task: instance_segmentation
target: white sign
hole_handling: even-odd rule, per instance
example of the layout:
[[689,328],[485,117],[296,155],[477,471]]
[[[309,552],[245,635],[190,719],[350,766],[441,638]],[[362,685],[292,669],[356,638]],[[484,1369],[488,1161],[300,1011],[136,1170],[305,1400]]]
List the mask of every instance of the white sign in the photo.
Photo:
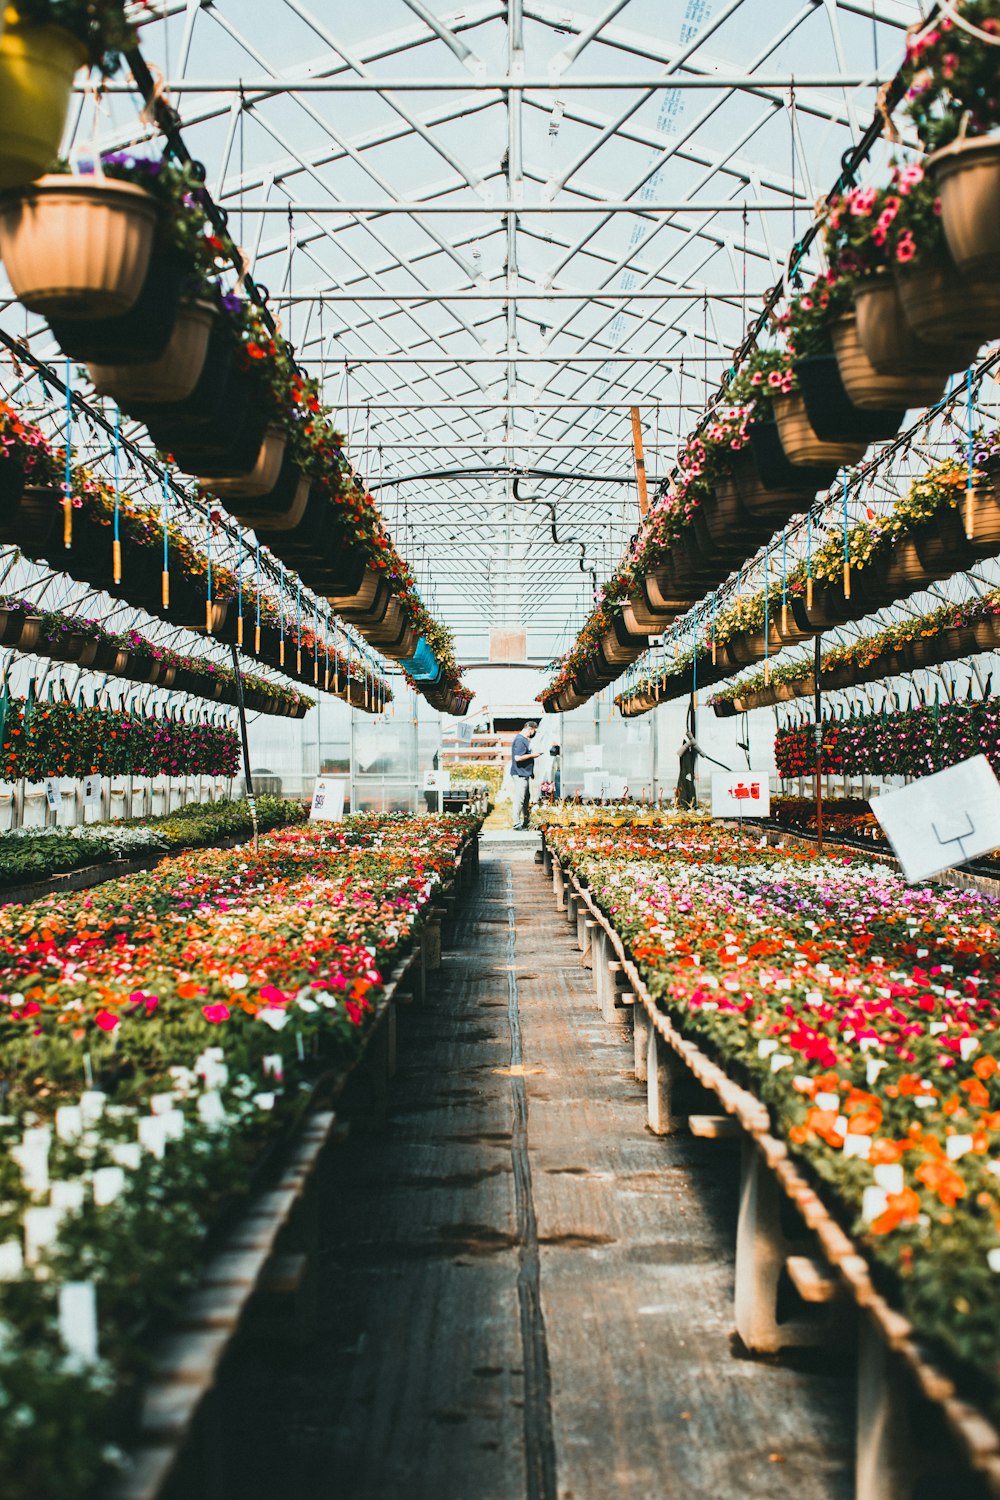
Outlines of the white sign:
[[52,778],[47,778],[45,782],[45,795],[47,804],[49,808],[55,811],[59,810],[61,806],[61,786],[59,780]]
[[626,785],[625,777],[613,775],[602,770],[584,772],[584,797],[605,800],[617,800],[624,796]]
[[584,748],[584,767],[588,770],[598,770],[602,768],[603,764],[603,745],[589,745]]
[[102,793],[101,778],[97,776],[88,776],[84,781],[83,795],[85,805],[89,806],[100,805],[102,800]]
[[944,770],[922,778],[901,789],[871,799],[870,806],[886,834],[907,881],[913,883],[1000,847],[1000,785],[986,757],[979,755]]
[[315,785],[310,814],[310,820],[339,821],[343,818],[346,784],[342,779],[319,778]]
[[744,773],[716,772],[712,774],[712,816],[716,818],[764,818],[770,816],[770,797],[769,776],[767,772],[750,770]]
[[425,773],[424,782],[424,790],[448,790],[451,786],[451,772],[447,770],[430,770]]

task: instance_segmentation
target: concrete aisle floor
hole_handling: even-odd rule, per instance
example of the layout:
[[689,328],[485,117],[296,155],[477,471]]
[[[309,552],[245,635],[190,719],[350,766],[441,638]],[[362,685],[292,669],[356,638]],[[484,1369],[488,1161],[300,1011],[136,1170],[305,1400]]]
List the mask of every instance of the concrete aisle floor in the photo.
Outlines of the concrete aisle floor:
[[331,1163],[322,1246],[323,1302],[316,1340],[301,1354],[264,1353],[239,1361],[231,1403],[230,1479],[246,1500],[611,1500],[849,1500],[851,1493],[851,1380],[822,1356],[799,1357],[796,1365],[749,1359],[734,1344],[731,1313],[737,1164],[734,1146],[684,1137],[657,1139],[644,1129],[644,1099],[631,1074],[627,1030],[605,1025],[594,1006],[592,983],[528,847],[483,849],[481,886],[467,901],[433,996],[400,1016],[398,1072],[384,1129],[356,1128]]

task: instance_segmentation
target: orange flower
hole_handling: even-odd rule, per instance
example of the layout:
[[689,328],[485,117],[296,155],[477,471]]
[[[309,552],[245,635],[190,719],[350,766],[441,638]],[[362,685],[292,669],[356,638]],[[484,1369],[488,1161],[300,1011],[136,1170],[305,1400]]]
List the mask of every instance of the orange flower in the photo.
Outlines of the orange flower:
[[888,1195],[886,1210],[870,1224],[870,1232],[874,1235],[882,1235],[892,1232],[902,1224],[915,1222],[921,1210],[920,1197],[914,1189],[906,1187],[901,1192]]
[[915,1175],[930,1191],[934,1192],[945,1206],[953,1207],[960,1197],[965,1196],[966,1186],[963,1177],[943,1158],[924,1162],[917,1169]]

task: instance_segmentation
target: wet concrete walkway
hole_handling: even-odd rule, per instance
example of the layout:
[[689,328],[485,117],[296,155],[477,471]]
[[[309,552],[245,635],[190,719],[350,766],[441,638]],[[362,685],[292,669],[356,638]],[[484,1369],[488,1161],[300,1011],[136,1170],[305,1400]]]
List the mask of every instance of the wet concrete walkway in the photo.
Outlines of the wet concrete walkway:
[[644,1128],[644,1099],[632,1076],[628,1030],[601,1021],[588,973],[527,846],[483,849],[481,886],[468,897],[427,1005],[400,1013],[399,1064],[385,1127],[354,1127],[348,1144],[331,1155],[322,1240],[322,1308],[314,1342],[298,1354],[272,1349],[240,1361],[228,1422],[230,1476],[243,1500],[623,1500],[850,1500],[852,1383],[822,1355],[800,1356],[797,1364],[748,1359],[734,1343],[731,1314],[738,1158],[733,1143],[653,1137]]

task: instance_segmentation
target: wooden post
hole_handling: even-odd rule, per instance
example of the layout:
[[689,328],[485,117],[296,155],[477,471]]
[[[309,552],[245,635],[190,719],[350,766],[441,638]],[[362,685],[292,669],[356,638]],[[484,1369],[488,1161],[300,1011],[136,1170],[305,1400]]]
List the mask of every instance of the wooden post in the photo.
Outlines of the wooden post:
[[643,1083],[647,1081],[648,1063],[648,1052],[651,1028],[649,1016],[641,1000],[637,998],[633,1010],[634,1073],[637,1082]]
[[821,666],[821,634],[815,636],[814,665],[814,707],[816,723],[814,732],[815,748],[815,782],[817,817],[817,852],[821,854],[823,847],[822,772],[821,768],[823,732],[822,721]]
[[642,432],[639,408],[634,406],[630,409],[632,430],[634,457],[640,516],[644,518],[648,509],[647,483],[643,447]]

